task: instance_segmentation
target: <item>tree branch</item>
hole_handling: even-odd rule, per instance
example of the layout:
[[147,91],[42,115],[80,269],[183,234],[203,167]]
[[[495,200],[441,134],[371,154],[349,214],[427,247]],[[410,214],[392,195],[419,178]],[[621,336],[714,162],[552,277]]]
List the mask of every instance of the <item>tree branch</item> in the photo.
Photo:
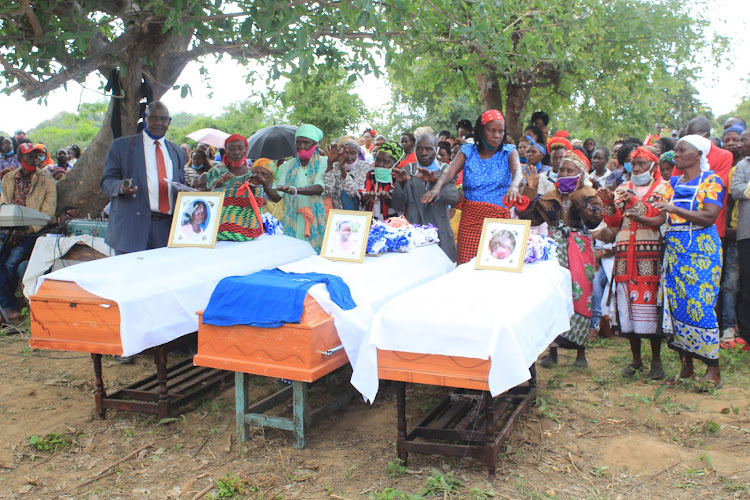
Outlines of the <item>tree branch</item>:
[[[186,16],[182,19],[193,20],[201,22],[218,20],[222,20],[240,17],[247,17],[251,15],[251,12],[242,11],[244,12],[229,13],[195,17],[193,16]],[[285,7],[289,8],[293,8],[310,3],[308,0],[297,0],[297,1],[285,3]],[[315,2],[320,6],[334,6],[340,3],[337,1],[332,2],[319,1]],[[273,7],[274,12],[281,11],[283,7],[277,4]]]
[[[377,33],[359,32],[341,32],[337,33],[331,30],[325,29],[327,30],[319,30],[310,34],[310,38],[317,39],[326,36],[344,40],[363,39],[374,39]],[[406,34],[406,31],[388,31],[379,35],[386,37],[400,36]]]
[[37,45],[39,44],[43,36],[43,31],[38,19],[33,9],[30,5],[29,0],[21,0],[22,7],[24,12],[28,17],[34,33],[34,44]]
[[[69,81],[86,75],[98,69],[105,59],[111,56],[117,56],[137,39],[139,32],[138,27],[132,27],[127,30],[119,37],[78,64],[71,65],[47,80],[39,81],[33,79],[18,69],[7,66],[7,61],[1,60],[7,71],[19,77],[19,84],[9,90],[21,90],[25,99],[30,100],[40,97],[60,87]],[[24,78],[20,78],[18,72],[23,73]]]
[[29,86],[37,84],[36,80],[35,80],[29,75],[25,72],[21,70],[16,68],[0,54],[0,64],[2,64],[8,74],[13,76],[18,79],[18,83],[12,87],[8,89],[11,92],[13,92],[23,85],[29,85]]
[[203,56],[222,53],[226,53],[231,55],[247,57],[252,58],[259,59],[266,56],[280,54],[280,51],[267,47],[255,45],[249,45],[244,42],[232,42],[221,44],[202,44],[177,56],[178,59],[186,61],[194,60]]

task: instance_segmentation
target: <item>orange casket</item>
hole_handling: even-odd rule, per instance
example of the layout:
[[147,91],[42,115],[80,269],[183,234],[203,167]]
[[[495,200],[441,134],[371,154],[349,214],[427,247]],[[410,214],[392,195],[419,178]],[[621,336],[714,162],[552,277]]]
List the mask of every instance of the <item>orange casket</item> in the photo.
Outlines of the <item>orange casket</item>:
[[120,355],[123,351],[120,335],[120,311],[115,302],[90,293],[71,281],[44,280],[36,294],[30,296],[31,338],[28,344],[33,348],[115,355]]
[[305,382],[313,382],[349,362],[344,350],[340,349],[341,343],[332,316],[325,312],[308,293],[304,303],[304,311],[299,324],[286,324],[277,328],[263,328],[240,325],[232,326],[216,326],[203,323],[203,311],[199,312],[198,352],[193,359],[196,365],[220,369]]

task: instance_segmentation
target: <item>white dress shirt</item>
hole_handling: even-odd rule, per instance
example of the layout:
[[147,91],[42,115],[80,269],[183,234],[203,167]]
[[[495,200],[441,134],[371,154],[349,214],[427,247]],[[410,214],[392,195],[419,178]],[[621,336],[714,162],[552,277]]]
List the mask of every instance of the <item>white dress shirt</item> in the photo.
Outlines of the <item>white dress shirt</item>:
[[[144,132],[142,132],[143,140],[149,199],[150,209],[153,212],[159,212],[159,197],[158,172],[156,160],[156,151],[155,140],[150,137]],[[167,180],[172,182],[173,172],[171,158],[163,137],[158,140],[164,159]],[[170,206],[169,214],[173,212],[172,196],[171,195],[172,186],[168,186],[168,190]]]

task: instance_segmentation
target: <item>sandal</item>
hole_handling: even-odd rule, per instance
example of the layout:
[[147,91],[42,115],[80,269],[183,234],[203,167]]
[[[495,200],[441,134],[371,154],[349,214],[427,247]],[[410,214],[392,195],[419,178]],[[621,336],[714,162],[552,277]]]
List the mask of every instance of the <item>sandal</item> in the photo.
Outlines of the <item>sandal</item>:
[[591,342],[598,340],[600,338],[598,333],[598,329],[592,327],[589,331],[588,337],[588,341]]
[[622,376],[626,377],[631,378],[636,375],[636,373],[642,370],[642,365],[639,366],[632,363],[625,367],[622,371]]
[[696,375],[694,374],[687,378],[678,378],[671,380],[665,382],[665,385],[671,388],[676,388],[688,383],[692,383],[695,381]]
[[720,348],[725,349],[729,349],[740,348],[743,350],[750,350],[750,347],[744,339],[739,337],[734,339],[724,341],[720,343]]
[[659,380],[664,379],[666,375],[661,365],[652,365],[650,371],[648,375],[649,379],[654,380]]
[[702,393],[706,393],[712,390],[720,390],[723,386],[723,382],[721,379],[718,383],[712,380],[708,379],[702,379],[694,386],[696,391],[697,392]]

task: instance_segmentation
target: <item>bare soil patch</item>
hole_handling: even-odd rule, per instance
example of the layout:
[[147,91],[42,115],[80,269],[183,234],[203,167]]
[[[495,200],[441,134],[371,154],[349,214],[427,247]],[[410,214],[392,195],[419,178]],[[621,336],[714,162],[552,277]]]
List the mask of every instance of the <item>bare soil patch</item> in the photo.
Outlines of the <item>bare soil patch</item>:
[[[28,349],[25,337],[17,336],[0,337],[0,419],[0,498],[197,498],[232,493],[232,483],[245,490],[235,497],[256,498],[416,498],[434,495],[445,498],[750,498],[750,396],[750,352],[724,355],[725,388],[711,393],[698,393],[689,387],[668,388],[639,376],[631,380],[618,375],[630,356],[624,340],[599,341],[589,352],[589,370],[573,369],[573,356],[562,352],[560,367],[539,371],[539,397],[537,407],[522,419],[502,453],[496,480],[489,482],[483,461],[412,455],[406,468],[396,461],[396,412],[394,389],[385,386],[373,406],[355,399],[312,430],[308,449],[294,450],[289,432],[255,429],[249,442],[237,443],[234,410],[234,395],[231,383],[209,397],[187,407],[174,422],[160,424],[157,418],[128,412],[109,411],[106,421],[95,417],[93,371],[90,355]],[[122,366],[108,359],[104,364],[105,383],[112,389],[153,373],[152,358],[138,357],[135,366]],[[444,388],[417,386],[407,392],[410,423],[423,414],[446,392]],[[33,435],[43,440],[48,436],[72,443],[53,453],[31,445]],[[253,382],[253,395],[259,397],[280,388],[278,380],[258,377]],[[675,354],[665,353],[668,374],[677,373]]]

